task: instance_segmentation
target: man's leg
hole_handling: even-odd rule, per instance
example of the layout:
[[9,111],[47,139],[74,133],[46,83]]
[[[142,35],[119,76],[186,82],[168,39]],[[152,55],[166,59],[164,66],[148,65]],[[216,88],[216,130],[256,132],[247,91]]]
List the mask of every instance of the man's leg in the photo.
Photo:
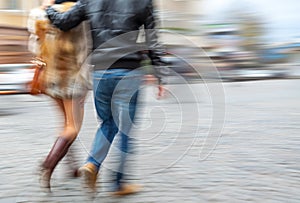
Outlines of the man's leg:
[[122,80],[121,79],[115,89],[114,96],[113,94],[112,101],[114,106],[113,110],[118,109],[118,112],[113,111],[113,116],[117,123],[120,131],[121,140],[120,145],[120,160],[119,164],[118,169],[115,175],[115,193],[113,194],[119,195],[123,195],[130,194],[134,193],[138,191],[137,187],[133,185],[126,185],[122,183],[124,178],[124,172],[126,159],[130,149],[130,141],[131,139],[129,135],[134,119],[136,111],[137,103],[138,91],[141,83],[141,79],[140,74],[138,74],[133,71],[125,74]]
[[82,176],[84,176],[85,181],[88,187],[95,189],[95,185],[99,169],[102,163],[106,157],[108,153],[111,144],[115,136],[118,131],[118,129],[112,117],[111,106],[111,97],[114,87],[114,81],[109,78],[107,78],[101,73],[94,73],[94,98],[95,106],[98,118],[102,121],[100,128],[99,127],[97,131],[94,139],[92,148],[87,161],[86,165],[80,168],[80,172]]
[[118,129],[112,118],[109,119],[104,121],[103,122],[100,128],[98,129],[94,139],[92,149],[86,162],[93,163],[97,168],[98,171],[102,163],[106,157],[110,148],[110,146],[115,136],[118,131]]

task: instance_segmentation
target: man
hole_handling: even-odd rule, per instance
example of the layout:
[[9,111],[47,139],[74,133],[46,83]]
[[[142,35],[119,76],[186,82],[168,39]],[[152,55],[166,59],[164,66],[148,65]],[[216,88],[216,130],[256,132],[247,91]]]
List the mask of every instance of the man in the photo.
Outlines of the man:
[[[134,118],[136,109],[138,92],[142,77],[141,63],[145,58],[145,52],[151,60],[155,73],[159,80],[160,85],[162,82],[161,77],[163,74],[162,68],[164,64],[160,59],[164,52],[157,40],[157,34],[155,28],[154,10],[152,0],[81,0],[76,3],[74,7],[67,12],[63,13],[59,13],[51,7],[53,1],[49,0],[44,0],[44,6],[49,19],[53,25],[64,31],[70,30],[78,25],[82,21],[88,20],[90,24],[93,46],[93,52],[91,56],[91,64],[94,65],[94,99],[97,116],[102,122],[96,134],[92,149],[85,165],[79,169],[87,184],[90,188],[95,189],[97,175],[101,165],[108,153],[111,144],[116,134],[119,132],[121,136],[121,159],[119,168],[115,178],[115,194],[124,195],[133,193],[138,191],[138,187],[124,183],[124,168],[125,160],[128,149],[129,132]],[[142,44],[137,43],[140,27],[144,28],[146,42]],[[159,86],[160,95],[163,90],[162,86]]]

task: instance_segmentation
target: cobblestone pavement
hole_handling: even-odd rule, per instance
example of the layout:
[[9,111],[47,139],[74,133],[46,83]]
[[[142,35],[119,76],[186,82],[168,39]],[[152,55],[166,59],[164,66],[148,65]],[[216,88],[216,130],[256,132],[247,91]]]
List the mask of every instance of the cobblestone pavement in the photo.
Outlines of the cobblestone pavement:
[[[152,87],[145,87],[142,92],[143,98],[133,133],[135,143],[132,155],[129,160],[130,166],[128,176],[131,181],[143,185],[143,190],[138,194],[122,198],[112,197],[109,192],[111,184],[109,175],[114,168],[117,139],[100,173],[97,193],[93,196],[82,189],[80,179],[69,178],[64,161],[58,166],[53,175],[53,190],[51,194],[46,193],[39,189],[37,171],[38,165],[48,152],[60,128],[61,120],[51,100],[46,97],[35,97],[27,95],[1,96],[0,103],[0,142],[2,146],[0,150],[0,203],[23,202],[194,202],[300,202],[300,109],[299,105],[300,99],[299,80],[269,80],[237,83],[225,83],[216,87],[201,84],[173,86],[168,86],[169,92],[165,99],[157,100],[154,95],[156,90]],[[91,94],[87,99],[84,123],[80,134],[73,147],[76,148],[78,164],[83,164],[89,150],[97,126]],[[219,95],[214,104],[209,96]],[[220,90],[224,91],[225,97],[222,97]],[[218,134],[218,129],[223,127],[222,132]]]

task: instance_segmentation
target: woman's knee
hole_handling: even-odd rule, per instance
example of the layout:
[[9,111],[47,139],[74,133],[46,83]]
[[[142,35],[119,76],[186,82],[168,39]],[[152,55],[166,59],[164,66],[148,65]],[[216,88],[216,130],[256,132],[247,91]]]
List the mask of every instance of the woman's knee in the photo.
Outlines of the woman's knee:
[[76,127],[70,126],[72,127],[68,126],[66,127],[65,128],[63,132],[62,131],[62,136],[63,136],[69,139],[76,139],[76,138],[79,133],[79,129],[74,128]]

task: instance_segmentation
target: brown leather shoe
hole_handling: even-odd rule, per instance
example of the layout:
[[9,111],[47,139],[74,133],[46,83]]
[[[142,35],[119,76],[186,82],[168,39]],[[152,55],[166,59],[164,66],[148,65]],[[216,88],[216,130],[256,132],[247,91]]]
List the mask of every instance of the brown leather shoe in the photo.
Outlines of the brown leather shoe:
[[97,175],[98,173],[97,169],[95,165],[91,163],[88,163],[81,167],[80,167],[78,171],[80,176],[83,177],[85,186],[90,189],[95,190],[96,188]]
[[123,184],[119,190],[112,192],[112,195],[118,196],[122,196],[134,194],[141,191],[142,187],[140,185],[134,184]]

